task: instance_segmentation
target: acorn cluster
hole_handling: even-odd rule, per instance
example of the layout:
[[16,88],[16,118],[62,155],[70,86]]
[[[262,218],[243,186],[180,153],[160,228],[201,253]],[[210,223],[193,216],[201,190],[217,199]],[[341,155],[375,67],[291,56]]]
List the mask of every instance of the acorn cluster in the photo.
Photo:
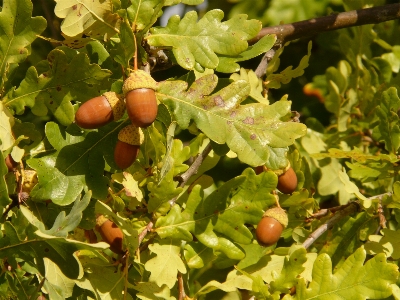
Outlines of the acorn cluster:
[[158,109],[157,101],[155,92],[157,85],[156,81],[146,72],[142,70],[134,70],[124,82],[122,89],[123,93],[122,95],[112,92],[107,92],[102,95],[89,100],[79,107],[75,115],[75,121],[78,126],[85,129],[95,129],[105,125],[113,121],[118,121],[123,115],[126,109],[132,124],[122,129],[119,133],[118,140],[114,153],[114,158],[118,167],[122,169],[128,168],[135,160],[139,152],[140,146],[143,141],[143,133],[141,129],[150,126],[154,121],[157,115]]
[[[278,242],[284,229],[288,224],[288,218],[286,212],[278,206],[274,208],[269,209],[264,213],[262,218],[258,224],[256,230],[256,237],[259,244],[263,246],[271,246]],[[278,179],[277,188],[281,193],[286,194],[292,194],[296,190],[298,182],[297,176],[294,170],[289,164],[285,171],[281,174],[278,175]],[[262,173],[266,169],[263,165],[255,168],[255,172],[258,174]]]

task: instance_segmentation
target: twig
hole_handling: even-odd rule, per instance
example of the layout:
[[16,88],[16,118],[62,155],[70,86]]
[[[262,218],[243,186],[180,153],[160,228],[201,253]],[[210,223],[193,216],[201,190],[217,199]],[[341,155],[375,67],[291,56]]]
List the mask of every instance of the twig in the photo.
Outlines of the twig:
[[400,4],[389,4],[386,5],[340,13],[308,20],[287,24],[263,28],[255,38],[249,41],[250,44],[254,44],[264,36],[268,34],[277,34],[277,41],[282,43],[304,37],[308,37],[322,32],[335,30],[343,28],[351,27],[369,24],[376,24],[400,18]]
[[179,187],[184,187],[192,175],[196,174],[199,168],[204,160],[208,155],[212,149],[211,143],[209,143],[203,150],[201,154],[197,157],[187,171],[185,172],[180,176],[181,180]]
[[343,205],[342,205],[330,208],[324,209],[322,209],[315,213],[311,215],[312,216],[306,219],[309,220],[310,220],[314,218],[321,218],[327,215],[328,215],[329,212],[334,213],[337,211],[342,210],[349,206],[350,204],[351,203]]
[[179,293],[178,300],[184,300],[186,296],[185,290],[184,288],[184,284],[181,272],[178,272],[178,283]]
[[140,245],[146,235],[150,230],[151,232],[151,230],[154,225],[152,221],[150,221],[142,232],[140,233],[138,238],[139,244]]
[[[204,160],[208,155],[212,149],[211,143],[210,142],[196,158],[187,171],[180,175],[180,182],[179,187],[184,187],[192,175],[196,174],[199,168]],[[169,201],[169,202],[172,207],[174,205],[177,198],[178,197],[176,197]]]
[[272,59],[274,57],[276,50],[273,48],[266,52],[257,68],[256,67],[255,73],[258,78],[260,78],[266,74],[266,69],[267,71],[268,64]]
[[344,217],[353,213],[358,210],[358,202],[351,202],[345,209],[337,211],[327,222],[322,225],[312,233],[309,236],[303,243],[303,245],[306,249],[312,245],[323,233],[330,229],[340,220]]
[[382,200],[382,198],[379,198],[378,207],[378,211],[377,209],[378,213],[380,222],[380,227],[385,228],[387,228],[386,223],[386,219],[383,213]]

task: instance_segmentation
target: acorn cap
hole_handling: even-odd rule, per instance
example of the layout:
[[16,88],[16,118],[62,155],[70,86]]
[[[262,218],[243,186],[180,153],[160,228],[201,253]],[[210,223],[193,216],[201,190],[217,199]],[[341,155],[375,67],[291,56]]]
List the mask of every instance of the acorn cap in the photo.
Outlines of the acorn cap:
[[96,226],[100,227],[107,221],[109,220],[103,215],[98,215],[96,218]]
[[123,128],[119,131],[118,138],[119,141],[124,142],[131,145],[140,145],[143,143],[144,139],[144,135],[141,129],[131,124]]
[[136,89],[145,88],[156,90],[157,86],[157,82],[152,78],[150,74],[142,70],[134,70],[126,80],[124,81],[122,89],[125,96],[129,92]]
[[286,213],[283,209],[279,207],[275,207],[275,208],[268,209],[263,215],[263,219],[265,217],[271,217],[275,219],[284,227],[286,227],[288,224],[288,218]]
[[118,94],[114,92],[105,92],[103,95],[107,100],[111,107],[113,112],[113,120],[116,121],[120,119],[123,115],[125,110],[125,103],[123,99],[123,96]]

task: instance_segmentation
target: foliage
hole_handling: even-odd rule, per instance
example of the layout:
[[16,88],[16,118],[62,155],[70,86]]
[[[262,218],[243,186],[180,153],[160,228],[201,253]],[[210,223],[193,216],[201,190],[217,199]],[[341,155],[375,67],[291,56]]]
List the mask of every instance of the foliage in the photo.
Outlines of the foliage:
[[[398,261],[400,257],[400,183],[399,179],[400,37],[399,21],[353,27],[322,34],[317,38],[280,45],[277,36],[270,35],[254,40],[264,23],[276,25],[281,21],[292,22],[327,14],[332,10],[344,11],[386,4],[382,1],[242,1],[218,2],[222,9],[214,9],[210,0],[207,9],[202,0],[59,0],[38,3],[27,0],[3,0],[0,12],[0,208],[2,212],[0,231],[0,299],[36,299],[40,294],[47,299],[382,299],[400,299]],[[138,65],[157,80],[155,92],[158,103],[158,113],[153,125],[143,129],[143,140],[138,157],[128,169],[120,170],[114,160],[114,150],[120,130],[130,123],[128,114],[97,129],[80,129],[74,122],[75,113],[83,103],[108,91],[122,94],[123,82]],[[265,211],[277,205],[285,209],[289,220],[277,244],[265,248],[257,243],[256,228]],[[100,229],[104,219],[110,219],[123,236],[123,254],[114,253]],[[293,194],[284,194],[276,189],[281,176],[290,166],[297,176],[297,186]],[[171,16],[164,28],[158,23],[166,10],[177,4],[190,10],[181,16]],[[255,71],[265,52],[275,53],[261,77]]]

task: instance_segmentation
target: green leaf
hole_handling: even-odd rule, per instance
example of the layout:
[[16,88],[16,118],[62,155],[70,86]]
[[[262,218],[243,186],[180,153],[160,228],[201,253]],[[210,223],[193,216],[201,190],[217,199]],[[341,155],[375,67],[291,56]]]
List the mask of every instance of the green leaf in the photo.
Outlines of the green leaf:
[[240,66],[237,62],[245,61],[253,58],[262,54],[270,50],[276,41],[276,35],[266,35],[260,39],[257,43],[247,48],[246,50],[235,56],[219,56],[219,62],[216,71],[226,73],[233,73],[239,71]]
[[355,250],[363,244],[360,240],[360,232],[366,224],[371,218],[367,213],[363,212],[353,217],[346,217],[337,224],[334,227],[331,234],[327,239],[326,237],[327,242],[323,246],[319,254],[324,253],[329,255],[331,259],[333,266],[338,266],[342,261],[346,257],[353,253]]
[[398,260],[400,257],[400,242],[399,238],[400,234],[400,230],[395,231],[387,228],[383,228],[381,232],[382,232],[383,236],[378,236],[374,235],[369,237],[371,241],[365,245],[365,249],[369,252],[367,253],[374,255],[378,253],[384,253],[387,257],[391,257],[395,260]]
[[270,206],[276,199],[269,193],[276,187],[276,175],[271,172],[266,172],[259,175],[255,175],[254,171],[250,168],[244,171],[243,175],[230,180],[209,195],[203,199],[204,196],[199,185],[194,186],[189,195],[185,210],[181,213],[179,205],[175,204],[167,216],[159,218],[156,223],[156,227],[155,231],[163,238],[169,237],[191,241],[192,237],[191,232],[203,244],[217,251],[221,251],[231,259],[243,259],[243,252],[233,243],[249,244],[253,238],[252,234],[245,224],[257,224],[262,216],[263,212],[263,208]]
[[239,288],[242,289],[251,290],[252,284],[251,279],[245,276],[241,275],[237,276],[231,276],[231,278],[227,278],[227,280],[226,281],[221,283],[214,280],[211,281],[204,285],[195,295],[198,296],[206,294],[216,290],[221,290],[225,292],[231,292],[235,291]]
[[150,46],[163,47],[167,46],[172,47],[173,53],[179,65],[186,69],[191,70],[195,68],[196,62],[205,68],[214,69],[219,65],[219,59],[217,54],[226,55],[237,55],[247,49],[248,45],[247,41],[255,36],[261,28],[261,22],[254,20],[247,21],[247,15],[237,15],[225,22],[220,22],[225,14],[220,10],[212,10],[208,12],[198,21],[197,13],[193,11],[186,13],[182,20],[177,15],[170,18],[166,27],[162,28],[154,26],[151,30],[151,35],[146,38]]
[[42,16],[32,17],[32,10],[33,6],[31,1],[27,0],[16,1],[14,0],[4,0],[2,4],[2,9],[0,13],[0,78],[1,76],[0,86],[1,88],[6,80],[6,74],[11,64],[18,64],[24,61],[30,53],[30,45],[43,31],[46,27],[46,21]]
[[175,285],[178,271],[184,274],[186,273],[186,269],[184,264],[180,256],[180,242],[175,240],[165,239],[160,241],[160,243],[155,243],[149,246],[150,251],[158,256],[153,258],[146,262],[145,267],[147,271],[151,272],[149,280],[150,282],[154,282],[160,287],[165,284],[171,289]]
[[60,212],[55,220],[53,225],[51,229],[46,230],[45,226],[41,221],[37,219],[34,213],[25,207],[21,207],[21,211],[29,222],[40,230],[43,234],[50,235],[56,237],[62,237],[66,238],[70,232],[74,230],[80,223],[82,219],[82,212],[88,205],[92,194],[89,190],[81,200],[78,196],[72,208],[67,216],[65,211]]
[[206,265],[214,259],[215,257],[211,248],[209,248],[198,242],[190,242],[185,245],[184,252],[184,256],[187,264],[189,268],[194,269],[194,268],[199,269],[203,268]]
[[305,68],[307,68],[311,54],[312,42],[311,44],[311,40],[308,45],[308,54],[303,57],[300,62],[298,67],[294,69],[293,68],[292,66],[287,67],[287,68],[278,74],[269,74],[266,79],[267,87],[269,88],[273,88],[277,89],[281,87],[281,84],[285,84],[289,83],[292,79],[303,75],[304,73]]
[[304,248],[299,248],[291,253],[289,257],[285,257],[283,267],[278,277],[274,278],[274,279],[270,284],[270,289],[271,293],[275,293],[280,292],[277,294],[285,293],[289,293],[290,288],[292,288],[297,282],[298,277],[304,270],[303,264],[308,260],[306,256],[307,252]]
[[108,38],[114,35],[118,32],[119,20],[119,16],[112,11],[112,1],[90,0],[56,0],[55,14],[60,18],[64,19],[61,25],[61,31],[66,35],[72,37],[85,34],[84,35],[92,37],[102,37],[106,35]]
[[165,176],[162,181],[158,185],[154,182],[149,182],[147,187],[150,193],[148,203],[148,211],[151,213],[161,214],[163,215],[167,213],[171,206],[169,201],[176,197],[181,193],[183,189],[181,187],[177,187],[178,183],[173,180],[173,169],[171,169]]
[[75,281],[70,279],[63,274],[57,264],[47,258],[43,258],[46,271],[44,275],[46,279],[43,286],[48,293],[51,299],[60,300],[66,299],[72,296],[73,292],[73,289],[75,285]]
[[250,70],[246,70],[242,68],[241,67],[239,75],[236,73],[231,75],[229,78],[235,80],[233,81],[243,80],[247,81],[251,87],[249,95],[250,97],[260,103],[262,103],[268,105],[269,103],[268,99],[262,95],[264,89],[263,88],[263,83],[261,79],[257,77],[254,71]]
[[[119,266],[115,266],[105,259],[101,255],[86,251],[82,251],[79,256],[80,261],[85,271],[83,278],[76,281],[76,284],[82,288],[92,291],[96,295],[96,299],[108,300],[119,299],[124,299],[123,293],[125,284],[130,288],[132,287],[129,283],[125,281],[124,273],[121,271]],[[132,299],[128,293],[127,295],[126,300],[130,300]]]
[[171,290],[170,289],[167,285],[162,285],[160,288],[156,283],[150,282],[141,282],[132,288],[140,292],[136,295],[139,299],[146,300],[158,300],[162,299],[169,300],[176,300],[176,298],[170,295]]
[[28,160],[28,165],[37,171],[39,181],[32,191],[30,196],[34,199],[43,201],[50,199],[55,203],[61,205],[71,204],[86,186],[93,191],[93,197],[97,199],[105,199],[108,194],[108,181],[103,175],[103,171],[105,166],[104,157],[110,165],[114,164],[112,155],[114,151],[114,146],[116,143],[118,131],[127,124],[123,122],[117,123],[114,122],[99,129],[98,132],[92,131],[82,134],[80,129],[76,127],[71,127],[66,132],[61,126],[49,121],[46,125],[46,135],[50,143],[57,152],[51,155]]
[[376,109],[376,114],[379,119],[379,123],[378,127],[382,136],[382,138],[385,143],[385,148],[390,152],[396,154],[400,146],[400,133],[399,118],[397,112],[400,107],[400,100],[395,87],[392,87],[382,93],[381,103]]
[[332,275],[332,264],[329,255],[325,254],[320,254],[314,264],[313,271],[313,281],[306,287],[304,280],[301,280],[297,286],[295,299],[352,299],[356,300],[367,299],[382,299],[390,296],[392,292],[390,285],[395,283],[399,274],[396,265],[387,263],[384,254],[379,254],[369,260],[364,264],[366,256],[364,248],[360,248],[347,258],[343,265]]
[[55,49],[49,53],[47,60],[44,64],[48,65],[48,69],[40,75],[37,69],[33,66],[28,69],[25,79],[21,83],[18,89],[9,91],[4,100],[4,105],[18,114],[23,113],[26,106],[32,108],[32,112],[38,116],[42,116],[47,115],[49,110],[63,126],[73,123],[75,111],[70,101],[74,100],[84,102],[95,96],[98,96],[99,85],[110,75],[109,71],[101,69],[98,65],[90,64],[89,60],[86,54],[80,53],[74,53],[73,57],[68,57],[67,53],[59,49]]
[[338,173],[340,179],[344,185],[345,190],[349,193],[355,195],[358,199],[362,201],[362,205],[366,208],[370,207],[371,205],[371,200],[370,200],[363,195],[359,190],[359,189],[356,184],[350,181],[349,177],[346,172],[343,170]]
[[130,66],[129,61],[134,57],[135,53],[135,45],[134,41],[135,37],[132,30],[131,26],[127,22],[123,22],[120,27],[119,38],[119,42],[115,48],[111,52],[114,56],[114,60],[127,70]]
[[194,120],[197,127],[201,130],[212,140],[219,144],[227,144],[230,149],[236,153],[241,161],[252,166],[262,165],[269,160],[271,148],[282,148],[291,145],[295,139],[305,134],[306,127],[302,124],[294,122],[285,122],[290,110],[291,102],[284,100],[278,101],[271,105],[267,105],[259,103],[238,106],[249,94],[250,88],[247,82],[240,80],[235,82],[213,94],[208,96],[215,88],[217,84],[217,79],[215,75],[211,74],[202,77],[197,80],[187,90],[187,83],[182,81],[166,81],[160,84],[157,94],[158,99],[167,106],[181,128],[186,129],[190,124],[190,120]]
[[21,258],[37,266],[41,274],[45,274],[45,268],[43,258],[48,257],[52,262],[56,263],[65,276],[72,279],[77,278],[80,272],[81,265],[74,255],[75,252],[79,250],[98,250],[107,248],[107,243],[101,243],[89,245],[78,241],[55,237],[43,234],[38,231],[35,233],[40,239],[26,240],[20,240],[15,229],[11,223],[7,222],[4,224],[6,233],[0,244],[0,258]]
[[162,7],[166,4],[162,3],[166,1],[152,0],[142,0],[140,1],[131,1],[132,5],[127,8],[128,17],[131,22],[134,23],[137,31],[146,31],[149,27],[153,25],[162,14]]

